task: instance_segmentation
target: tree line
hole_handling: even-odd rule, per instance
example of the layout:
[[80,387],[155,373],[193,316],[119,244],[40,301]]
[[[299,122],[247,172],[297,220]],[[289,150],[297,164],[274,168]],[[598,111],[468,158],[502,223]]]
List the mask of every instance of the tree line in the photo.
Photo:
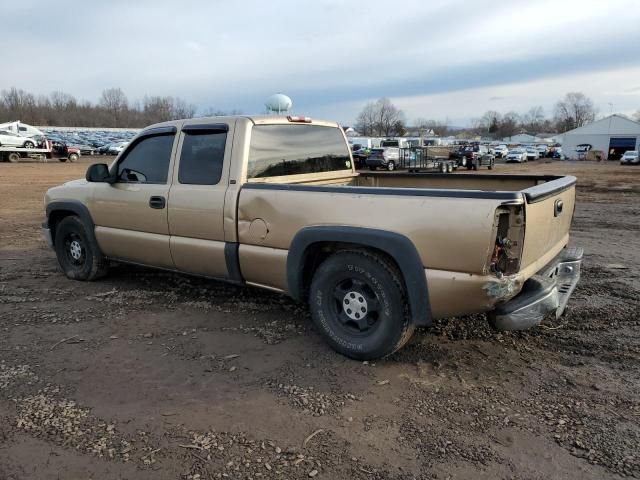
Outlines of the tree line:
[[[400,136],[408,133],[418,136],[432,133],[441,136],[455,134],[478,135],[496,138],[508,137],[521,133],[560,133],[583,126],[595,120],[597,112],[592,100],[580,92],[569,92],[555,104],[552,116],[547,117],[542,106],[534,106],[524,113],[511,111],[504,114],[491,110],[484,113],[481,117],[472,119],[470,128],[462,131],[458,129],[454,131],[450,128],[448,120],[441,121],[418,118],[411,125],[407,125],[403,111],[398,108],[387,98],[382,98],[375,102],[367,103],[358,116],[354,128],[363,136]],[[633,117],[640,122],[640,110]]]
[[[45,126],[123,127],[140,128],[153,123],[184,118],[193,118],[196,114],[196,106],[178,97],[166,96],[145,96],[142,100],[130,101],[121,88],[110,88],[103,91],[98,102],[80,101],[71,95],[57,90],[49,95],[36,95],[17,88],[13,87],[0,92],[0,123],[16,120],[32,125]],[[212,115],[225,113],[209,109],[204,115]]]

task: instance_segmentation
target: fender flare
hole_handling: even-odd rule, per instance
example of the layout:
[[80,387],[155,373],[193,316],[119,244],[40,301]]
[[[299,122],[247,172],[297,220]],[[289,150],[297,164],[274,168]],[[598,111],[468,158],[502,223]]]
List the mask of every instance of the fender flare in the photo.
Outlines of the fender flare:
[[[98,245],[95,235],[95,225],[88,209],[84,204],[77,200],[51,201],[46,207],[46,219],[43,223],[44,227],[51,229],[50,218],[52,213],[63,211],[70,212],[79,217],[87,229],[87,232],[93,241],[95,245]],[[55,245],[55,236],[52,231],[52,240]]]
[[288,253],[286,265],[288,292],[296,301],[304,301],[304,283],[303,272],[307,257],[313,244],[327,242],[348,243],[376,249],[385,252],[395,261],[400,269],[406,286],[412,321],[416,325],[427,326],[432,324],[432,318],[426,277],[420,256],[411,240],[402,234],[388,231],[363,227],[339,226],[311,226],[300,229],[292,240]]

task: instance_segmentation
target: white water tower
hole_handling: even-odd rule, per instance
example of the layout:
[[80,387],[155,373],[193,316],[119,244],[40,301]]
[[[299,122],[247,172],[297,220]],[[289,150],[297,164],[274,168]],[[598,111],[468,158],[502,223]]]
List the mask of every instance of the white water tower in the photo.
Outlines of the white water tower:
[[269,113],[277,114],[281,114],[289,112],[292,107],[292,102],[291,98],[286,95],[281,93],[278,93],[271,96],[266,100],[265,105]]

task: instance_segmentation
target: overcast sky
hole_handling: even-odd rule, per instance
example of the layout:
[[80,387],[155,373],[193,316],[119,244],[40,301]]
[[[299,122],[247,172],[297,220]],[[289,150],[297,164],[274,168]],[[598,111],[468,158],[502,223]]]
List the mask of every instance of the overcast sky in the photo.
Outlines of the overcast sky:
[[76,0],[16,0],[3,2],[2,50],[0,68],[0,89],[15,86],[37,94],[59,90],[96,102],[104,88],[120,86],[131,101],[147,95],[174,95],[196,104],[199,108],[238,109],[245,113],[263,113],[265,97],[280,91],[292,96],[295,112],[351,123],[366,102],[386,95],[404,110],[409,121],[419,117],[448,121],[452,125],[464,125],[487,110],[524,112],[532,105],[543,105],[546,114],[552,114],[553,104],[568,91],[581,91],[591,97],[602,114],[613,112],[632,113],[640,108],[640,0],[356,0],[234,0],[170,1],[154,0],[98,1]]

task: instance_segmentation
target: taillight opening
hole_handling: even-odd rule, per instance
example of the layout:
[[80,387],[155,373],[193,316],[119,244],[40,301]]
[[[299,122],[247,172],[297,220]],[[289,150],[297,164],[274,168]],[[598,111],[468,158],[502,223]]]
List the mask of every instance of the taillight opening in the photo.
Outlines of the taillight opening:
[[519,272],[522,254],[524,235],[524,210],[522,206],[509,206],[507,207],[501,207],[497,210],[494,224],[495,240],[489,259],[489,270],[499,278],[505,275],[511,275]]

